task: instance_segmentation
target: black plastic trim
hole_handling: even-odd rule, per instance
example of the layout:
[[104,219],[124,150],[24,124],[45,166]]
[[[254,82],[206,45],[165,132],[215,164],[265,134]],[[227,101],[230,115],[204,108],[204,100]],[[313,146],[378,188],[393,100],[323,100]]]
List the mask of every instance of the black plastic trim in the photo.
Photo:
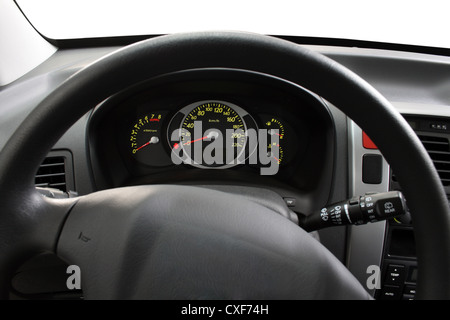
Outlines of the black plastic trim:
[[[450,49],[444,48],[426,46],[410,45],[383,42],[335,38],[299,36],[295,36],[273,35],[275,37],[289,41],[297,44],[306,45],[324,45],[329,46],[350,47],[389,50],[394,51],[411,52],[444,56],[450,56]],[[61,49],[85,48],[118,46],[124,46],[147,39],[161,36],[161,34],[155,35],[121,36],[100,38],[102,37],[71,39],[51,39],[46,37],[41,34],[47,41]]]

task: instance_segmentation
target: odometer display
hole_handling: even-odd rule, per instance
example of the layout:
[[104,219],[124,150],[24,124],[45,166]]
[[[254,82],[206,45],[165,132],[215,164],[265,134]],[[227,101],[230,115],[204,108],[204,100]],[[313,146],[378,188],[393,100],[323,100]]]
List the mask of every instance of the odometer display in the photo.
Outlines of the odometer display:
[[247,127],[243,117],[248,114],[239,107],[229,102],[217,101],[202,101],[189,105],[181,110],[185,115],[181,123],[179,141],[171,146],[175,148],[182,148],[184,158],[190,160],[194,166],[209,167],[227,167],[237,164],[237,159],[246,160],[242,156],[245,152]]

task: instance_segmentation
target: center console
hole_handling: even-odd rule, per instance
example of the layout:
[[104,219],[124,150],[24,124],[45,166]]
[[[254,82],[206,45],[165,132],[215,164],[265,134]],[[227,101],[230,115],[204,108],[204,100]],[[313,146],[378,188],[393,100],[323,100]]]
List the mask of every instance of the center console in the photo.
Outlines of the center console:
[[[381,264],[381,288],[375,292],[375,299],[404,300],[413,300],[416,292],[417,270],[417,263],[414,234],[411,223],[402,223],[395,219],[391,219],[386,225],[384,243]],[[447,194],[450,195],[450,119],[442,117],[414,116],[405,116],[405,118],[417,134],[430,156],[437,170]],[[397,181],[395,174],[391,172],[390,177],[390,190],[401,190],[401,186]]]

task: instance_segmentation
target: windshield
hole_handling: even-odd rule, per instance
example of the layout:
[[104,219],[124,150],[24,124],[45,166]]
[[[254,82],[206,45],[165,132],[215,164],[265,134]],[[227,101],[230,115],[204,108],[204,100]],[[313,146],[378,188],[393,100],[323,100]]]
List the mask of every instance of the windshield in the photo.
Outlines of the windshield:
[[36,29],[46,37],[57,40],[66,39],[144,35],[153,35],[180,32],[207,30],[232,30],[247,31],[273,35],[317,37],[358,40],[450,48],[448,5],[447,0],[430,0],[426,1],[406,0],[382,0],[372,1],[350,0],[316,0],[312,1],[290,0],[230,0],[224,1],[200,0],[163,0],[157,1],[135,0],[15,0],[23,12]]

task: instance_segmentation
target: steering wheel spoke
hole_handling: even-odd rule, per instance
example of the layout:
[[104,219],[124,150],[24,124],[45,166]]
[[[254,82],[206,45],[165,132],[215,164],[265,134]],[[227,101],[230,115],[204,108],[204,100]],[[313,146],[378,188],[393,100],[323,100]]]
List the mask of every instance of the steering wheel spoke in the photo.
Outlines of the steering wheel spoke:
[[13,198],[6,199],[4,198],[0,200],[0,207],[4,208],[0,213],[0,218],[2,222],[0,232],[1,236],[0,249],[2,259],[0,259],[0,296],[4,297],[8,296],[8,292],[10,277],[17,267],[26,260],[35,255],[45,252],[54,252],[64,222],[70,210],[76,202],[77,199],[51,199],[43,196],[34,190],[30,190],[28,193],[20,194]]

